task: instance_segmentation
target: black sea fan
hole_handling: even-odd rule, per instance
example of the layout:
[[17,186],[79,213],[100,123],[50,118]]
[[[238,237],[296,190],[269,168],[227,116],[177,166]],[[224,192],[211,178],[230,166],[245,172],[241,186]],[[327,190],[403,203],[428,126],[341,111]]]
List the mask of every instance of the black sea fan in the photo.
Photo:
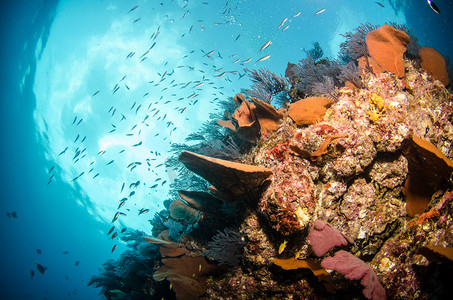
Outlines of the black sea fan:
[[341,35],[346,38],[346,41],[340,44],[340,59],[345,63],[350,61],[355,60],[363,56],[367,56],[368,52],[365,39],[367,34],[371,31],[377,29],[378,26],[368,23],[362,24],[351,31]]
[[222,128],[218,126],[216,120],[208,120],[210,121],[205,121],[202,125],[202,127],[196,132],[189,134],[186,139],[186,142],[193,141],[204,141],[208,140],[221,139],[224,135],[222,131],[221,130]]
[[[149,277],[153,272],[154,265],[156,260],[159,255],[159,248],[155,245],[147,243],[143,238],[144,233],[139,231],[127,231],[121,239],[127,242],[130,249],[121,254],[118,260],[109,260],[103,264],[103,269],[100,274],[92,277],[88,284],[101,289],[101,293],[108,299],[117,299],[120,293],[122,299],[147,299],[148,294],[146,294],[144,287],[148,282]],[[119,293],[113,291],[119,291]]]
[[312,89],[313,93],[328,96],[333,99],[338,99],[338,94],[335,88],[334,80],[330,77],[326,76],[323,76],[323,81],[314,83]]
[[328,95],[336,99],[335,86],[340,86],[337,77],[340,73],[340,65],[337,61],[328,59],[323,59],[316,63],[310,55],[305,58],[300,60],[298,64],[293,66],[291,70],[296,78],[296,82],[295,86],[298,91],[306,95],[319,94],[323,94]]
[[364,87],[363,86],[361,79],[360,80],[361,70],[360,68],[355,62],[351,61],[346,64],[341,66],[340,69],[340,73],[338,77],[339,82],[343,85],[346,81],[353,83],[356,87],[360,88]]
[[283,92],[287,92],[289,84],[286,78],[279,76],[265,68],[262,68],[258,70],[253,70],[245,69],[249,78],[252,80],[253,84],[250,89],[245,89],[244,92],[250,97],[254,97],[264,101],[265,102],[270,104],[276,95]]
[[168,237],[169,237],[171,241],[178,242],[184,233],[185,227],[180,223],[174,220],[170,219],[169,219],[163,223],[167,228],[168,230]]
[[303,49],[307,56],[309,56],[316,62],[322,58],[323,56],[323,51],[319,43],[317,42],[315,42],[311,45],[313,45],[313,48],[308,50]]
[[282,92],[275,96],[273,103],[274,103],[273,105],[277,108],[279,108],[283,106],[290,101],[291,101],[291,99],[288,92]]
[[241,159],[242,155],[240,151],[240,147],[236,141],[230,136],[227,136],[221,140],[217,139],[204,142],[200,144],[200,148],[201,147],[197,153],[208,156],[221,159],[233,161]]
[[233,267],[238,265],[242,256],[243,250],[245,243],[241,235],[236,229],[228,227],[222,232],[218,230],[218,234],[214,236],[212,241],[207,244],[211,248],[204,254],[209,257],[210,257],[219,262],[219,264]]
[[143,276],[152,272],[153,264],[150,264],[150,258],[142,256],[137,251],[127,250],[121,254],[120,258],[117,263],[116,271],[116,275],[121,278],[125,278],[133,274],[134,276],[141,275]]
[[104,294],[110,290],[113,290],[121,287],[121,277],[117,276],[115,271],[116,269],[116,265],[114,260],[107,260],[103,265],[103,269],[99,275],[92,276],[90,280],[87,285],[89,286],[93,286],[96,288],[101,288],[101,293]]

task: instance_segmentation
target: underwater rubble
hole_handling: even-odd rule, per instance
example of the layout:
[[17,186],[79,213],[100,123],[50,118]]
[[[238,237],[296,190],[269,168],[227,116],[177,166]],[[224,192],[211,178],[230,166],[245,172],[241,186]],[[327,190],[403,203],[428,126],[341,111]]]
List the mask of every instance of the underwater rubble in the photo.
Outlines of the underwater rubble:
[[[323,82],[322,72],[335,74],[334,93],[312,94],[313,78],[307,79],[309,72],[301,70],[306,60],[297,65],[289,63],[286,74],[292,87],[287,92],[291,100],[278,109],[259,99],[238,93],[234,98],[235,112],[226,113],[215,124],[236,141],[242,153],[241,158],[232,161],[186,151],[179,153],[179,161],[189,170],[205,180],[209,188],[204,190],[179,190],[179,198],[166,201],[166,208],[153,219],[153,236],[145,237],[146,241],[160,248],[160,256],[154,258],[148,278],[156,288],[139,299],[399,299],[428,299],[445,297],[453,292],[451,274],[453,268],[453,97],[446,87],[450,86],[445,59],[432,48],[407,46],[418,41],[403,27],[384,25],[380,27],[362,26],[358,32],[348,34],[342,53],[364,53],[351,57],[343,64],[323,61],[320,57],[312,58],[312,66],[321,68],[310,73]],[[184,234],[172,235],[169,220],[184,225]],[[344,68],[349,68],[351,76],[346,77]],[[350,70],[359,66],[360,74]],[[334,69],[325,72],[326,65]]]

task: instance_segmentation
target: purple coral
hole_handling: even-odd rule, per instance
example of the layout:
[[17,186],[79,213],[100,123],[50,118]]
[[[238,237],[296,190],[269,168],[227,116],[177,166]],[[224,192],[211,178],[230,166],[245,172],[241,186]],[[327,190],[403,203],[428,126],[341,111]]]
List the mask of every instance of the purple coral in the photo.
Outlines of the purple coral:
[[386,299],[386,294],[384,289],[380,283],[376,274],[370,266],[352,254],[341,249],[340,251],[336,252],[334,256],[325,258],[321,263],[322,268],[332,269],[344,275],[347,279],[354,280],[361,279],[361,284],[365,287],[363,293],[366,298],[375,300]]
[[309,234],[309,238],[314,254],[319,257],[324,255],[331,249],[336,246],[345,246],[349,243],[353,243],[352,239],[346,236],[336,229],[334,228],[328,223],[324,221],[316,220]]

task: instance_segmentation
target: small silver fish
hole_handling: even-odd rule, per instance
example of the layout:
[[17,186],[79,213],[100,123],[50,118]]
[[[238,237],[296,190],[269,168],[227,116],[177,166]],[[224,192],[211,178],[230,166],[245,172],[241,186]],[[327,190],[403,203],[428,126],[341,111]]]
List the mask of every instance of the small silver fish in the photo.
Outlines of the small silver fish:
[[140,208],[138,215],[139,215],[149,212],[149,209],[146,209],[142,208],[141,210]]
[[302,13],[300,11],[294,15],[293,18],[297,17]]
[[322,13],[327,9],[324,8],[319,10],[313,15],[317,15]]
[[137,5],[133,7],[127,12],[129,13],[133,11],[137,8],[138,8],[138,5]]
[[267,56],[264,56],[255,62],[260,62],[266,60],[270,58],[270,55],[265,55]]
[[223,77],[226,73],[227,72],[223,72],[220,74],[213,77],[219,78]]
[[265,49],[273,43],[269,40],[270,41],[268,41],[263,45],[259,51],[261,52],[261,51]]
[[215,51],[216,50],[212,50],[210,51],[203,56],[208,56],[214,53]]
[[247,63],[251,61],[253,59],[251,57],[249,58],[248,59],[243,61],[243,63]]
[[281,30],[284,31],[290,27],[288,24],[287,26],[286,26]]
[[285,17],[277,28],[277,30],[281,28],[288,19],[286,16],[286,19]]

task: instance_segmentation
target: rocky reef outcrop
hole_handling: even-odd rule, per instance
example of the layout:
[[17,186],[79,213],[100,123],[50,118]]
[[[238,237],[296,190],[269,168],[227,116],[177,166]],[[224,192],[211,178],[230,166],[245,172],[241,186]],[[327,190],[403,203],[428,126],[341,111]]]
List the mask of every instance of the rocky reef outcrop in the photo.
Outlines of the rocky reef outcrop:
[[[452,98],[442,82],[430,77],[418,62],[403,56],[410,37],[387,25],[378,32],[370,32],[367,38],[367,46],[385,38],[386,47],[396,47],[399,51],[393,51],[398,62],[396,66],[388,66],[373,49],[369,56],[381,66],[379,73],[372,68],[362,68],[360,88],[351,86],[338,89],[338,99],[318,98],[302,99],[278,111],[284,115],[278,122],[279,126],[263,134],[256,129],[253,138],[259,137],[255,147],[243,157],[243,168],[263,168],[265,176],[259,182],[269,181],[258,190],[254,185],[250,186],[256,201],[249,201],[238,227],[245,241],[244,252],[241,263],[207,285],[205,296],[214,299],[231,299],[238,295],[248,298],[264,298],[273,296],[284,299],[294,298],[363,297],[371,299],[396,298],[415,298],[426,299],[445,294],[449,290],[448,280],[438,276],[453,268],[447,254],[453,243],[451,232],[453,203],[452,182],[453,103]],[[216,195],[225,201],[244,201],[242,196],[233,191],[246,182],[239,174],[228,173],[222,180],[229,180],[232,186]],[[260,113],[255,110],[250,118],[251,105],[242,94],[235,97],[243,100],[234,116],[238,124],[258,122]],[[427,275],[434,269],[439,283],[435,288]],[[248,112],[248,122],[241,122],[244,112]],[[313,231],[329,228],[324,235]],[[431,262],[436,255],[443,263]],[[212,183],[212,179],[195,170],[200,175]],[[304,102],[313,101],[313,105],[303,106]],[[337,271],[325,272],[323,267]],[[328,244],[336,238],[340,242]],[[310,243],[310,235],[316,242]],[[183,159],[188,168],[193,168]]]
[[[406,54],[412,37],[400,30],[384,25],[362,37],[366,42],[369,56],[357,56],[352,62],[361,66],[358,77],[327,93],[302,99],[296,90],[290,91],[291,101],[278,110],[262,101],[239,94],[234,97],[238,107],[226,120],[217,123],[253,145],[238,161],[223,160],[185,151],[178,156],[187,169],[202,177],[210,184],[209,191],[179,191],[180,198],[172,201],[166,218],[178,220],[191,228],[177,241],[170,241],[167,231],[161,231],[157,242],[161,248],[183,249],[171,259],[163,256],[156,266],[159,281],[175,282],[176,298],[186,283],[188,291],[196,285],[196,294],[186,299],[366,299],[428,299],[444,297],[452,292],[451,280],[453,249],[453,97],[446,88],[449,83],[431,67],[430,59]],[[178,271],[178,264],[171,264],[173,273],[167,274],[172,260],[188,261],[189,270]],[[292,83],[302,82],[301,71],[288,72]],[[207,231],[211,238],[218,229],[212,243],[206,242]],[[221,261],[235,262],[220,269]],[[216,270],[215,274],[203,273],[199,270]],[[234,252],[234,259],[227,259]]]

